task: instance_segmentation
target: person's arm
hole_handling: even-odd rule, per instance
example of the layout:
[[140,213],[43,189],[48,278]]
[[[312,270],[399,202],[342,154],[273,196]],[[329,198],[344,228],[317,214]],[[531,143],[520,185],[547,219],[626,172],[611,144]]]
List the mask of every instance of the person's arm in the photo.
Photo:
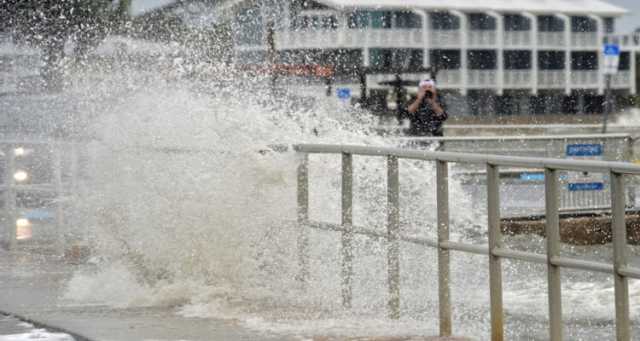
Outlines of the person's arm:
[[446,114],[445,110],[438,99],[437,91],[435,88],[431,90],[433,94],[433,96],[426,99],[427,102],[430,106],[434,113],[438,116],[446,116]]
[[426,88],[422,87],[420,87],[418,91],[416,99],[408,106],[407,111],[411,114],[415,114],[418,110],[421,104],[425,97],[426,93]]

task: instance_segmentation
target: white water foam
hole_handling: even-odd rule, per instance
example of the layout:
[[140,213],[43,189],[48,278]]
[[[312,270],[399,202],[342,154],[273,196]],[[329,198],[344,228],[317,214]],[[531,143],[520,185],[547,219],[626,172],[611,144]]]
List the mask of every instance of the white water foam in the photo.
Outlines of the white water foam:
[[[326,101],[306,109],[289,109],[294,105],[284,96],[273,97],[253,78],[239,78],[232,83],[215,80],[216,86],[189,79],[167,79],[161,76],[135,77],[136,71],[128,68],[128,91],[109,90],[119,82],[109,80],[101,91],[114,97],[110,103],[91,109],[96,119],[92,127],[98,139],[91,144],[90,178],[86,184],[88,194],[81,202],[96,262],[80,272],[70,281],[66,299],[76,303],[109,305],[117,308],[144,306],[178,307],[179,314],[191,317],[233,318],[254,329],[304,335],[372,336],[434,335],[437,331],[437,267],[435,251],[402,243],[402,320],[386,320],[386,243],[362,237],[356,238],[354,299],[352,311],[342,309],[340,299],[340,237],[336,233],[311,232],[311,277],[307,289],[300,289],[296,256],[296,168],[300,157],[290,150],[277,153],[268,146],[308,142],[338,144],[391,145],[371,132],[373,121],[366,113]],[[461,257],[454,253],[452,265],[456,322],[461,333],[485,339],[488,334],[487,257]],[[434,237],[436,211],[433,164],[401,161],[401,214],[404,234]],[[382,158],[354,157],[354,224],[384,231],[386,219],[386,163]],[[310,164],[311,219],[333,222],[340,221],[340,156],[312,156]],[[505,285],[505,301],[514,302],[507,310],[543,318],[546,312],[545,272],[534,272],[536,281],[526,267],[507,271],[517,279]],[[486,239],[485,213],[472,210],[467,196],[456,182],[451,180],[452,239],[480,243]],[[564,292],[573,307],[568,313],[586,317],[611,318],[612,308],[605,305],[610,300],[587,297],[588,291],[608,298],[611,286],[584,281],[569,285]],[[634,286],[632,291],[637,298],[640,289]]]

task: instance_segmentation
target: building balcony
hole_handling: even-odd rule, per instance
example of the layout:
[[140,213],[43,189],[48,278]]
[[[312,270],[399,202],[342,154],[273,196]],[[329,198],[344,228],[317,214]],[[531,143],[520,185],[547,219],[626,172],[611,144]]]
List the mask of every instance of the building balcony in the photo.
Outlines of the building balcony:
[[562,89],[566,87],[566,74],[564,70],[544,70],[538,72],[538,85],[540,88],[555,89]]
[[[422,28],[406,29],[363,29],[340,28],[336,29],[327,29],[288,31],[279,31],[276,35],[276,45],[278,49],[319,49],[376,47],[381,48],[419,48],[425,45],[424,34]],[[430,30],[428,33],[430,37],[430,49],[460,49],[464,38],[466,40],[467,48],[474,49],[498,48],[498,32],[494,30],[470,30],[465,34],[460,30]],[[537,37],[538,49],[548,49],[563,50],[567,48],[565,32],[538,32]],[[531,48],[532,42],[531,31],[504,31],[504,48]],[[600,49],[600,43],[597,32],[571,33],[571,49]],[[632,45],[640,46],[640,36],[632,36],[607,36],[609,40]]]
[[579,32],[577,33],[575,32],[571,34],[571,43],[572,47],[577,48],[600,48],[601,42],[598,38],[598,32]]
[[504,47],[528,47],[532,44],[531,37],[531,31],[506,31],[504,34]]
[[338,45],[341,37],[341,30],[299,30],[295,31],[284,31],[278,32],[275,36],[275,44],[278,49],[300,49],[323,48],[330,48]]
[[504,70],[504,84],[505,88],[530,88],[532,85],[533,72],[530,70]]
[[632,75],[631,71],[627,70],[623,70],[625,71],[620,71],[612,76],[611,85],[612,88],[620,89],[621,88],[628,88],[631,86],[632,82]]
[[467,37],[468,46],[472,48],[493,47],[497,46],[497,31],[493,30],[472,30],[468,32]]
[[581,88],[599,88],[599,70],[588,70],[582,71],[572,70],[570,74],[571,76],[571,86]]
[[430,32],[431,36],[431,43],[434,48],[459,48],[461,45],[461,40],[462,35],[460,30],[433,30]]
[[276,36],[276,45],[278,49],[316,49],[377,47],[384,48],[399,48],[416,47],[424,45],[423,33],[421,29],[337,29],[335,30],[313,30],[285,31],[279,32]]
[[368,31],[367,44],[368,46],[379,47],[403,48],[410,47],[416,47],[423,46],[424,42],[422,29],[371,29]]
[[496,70],[468,70],[468,75],[467,84],[469,88],[491,88],[497,86],[497,74]]
[[439,70],[437,77],[438,87],[445,88],[460,88],[462,85],[462,74],[460,70]]
[[542,48],[565,48],[566,46],[565,40],[565,36],[564,32],[538,32],[538,46]]

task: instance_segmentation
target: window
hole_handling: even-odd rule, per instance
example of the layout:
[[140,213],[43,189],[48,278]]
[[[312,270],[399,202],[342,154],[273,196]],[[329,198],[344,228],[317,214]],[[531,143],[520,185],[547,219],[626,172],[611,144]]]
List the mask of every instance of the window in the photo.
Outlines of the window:
[[454,30],[460,28],[460,22],[459,18],[449,13],[445,12],[433,12],[429,13],[432,29],[439,30]]
[[564,32],[564,23],[561,19],[554,16],[538,16],[538,28],[540,32]]
[[366,11],[354,11],[356,12],[352,12],[349,14],[348,23],[348,27],[351,28],[365,28],[369,26],[370,17],[370,13]]
[[375,48],[370,50],[370,63],[371,67],[380,70],[399,69],[409,70],[422,67],[423,63],[423,49],[379,49]]
[[374,28],[381,28],[386,29],[391,28],[392,14],[392,12],[386,11],[375,11],[371,12],[371,27]]
[[461,54],[460,50],[432,50],[430,53],[430,57],[431,65],[435,66],[439,70],[447,70],[460,69],[461,65]]
[[532,63],[532,55],[531,51],[525,50],[511,50],[507,51],[504,51],[504,68],[508,70],[527,70],[531,69]]
[[564,51],[539,51],[538,58],[539,70],[564,70],[565,66],[565,55]]
[[595,20],[588,17],[580,16],[571,17],[572,32],[597,32],[597,24]]
[[608,18],[604,18],[604,27],[605,33],[614,33],[615,31],[615,18],[607,17]]
[[497,61],[496,50],[472,50],[468,51],[468,55],[469,69],[474,70],[492,70],[496,69]]
[[584,52],[572,52],[571,57],[572,70],[598,70],[598,56],[596,52],[590,52],[586,51]]
[[496,30],[496,20],[492,17],[482,13],[473,13],[468,15],[470,28],[472,30]]
[[630,56],[630,52],[621,52],[620,54],[619,65],[618,69],[621,70],[630,70],[631,63]]
[[504,21],[505,31],[527,31],[531,30],[531,23],[529,19],[521,15],[504,15]]
[[422,26],[421,18],[417,14],[410,12],[397,12],[394,14],[395,18],[395,27],[400,28],[412,29],[417,28],[421,28]]

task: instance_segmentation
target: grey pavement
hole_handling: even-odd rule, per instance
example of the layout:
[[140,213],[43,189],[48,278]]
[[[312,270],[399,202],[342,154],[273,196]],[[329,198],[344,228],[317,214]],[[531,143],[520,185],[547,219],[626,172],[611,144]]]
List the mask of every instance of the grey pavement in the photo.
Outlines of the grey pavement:
[[[33,323],[38,327],[44,327],[52,331],[60,331],[72,334],[77,341],[88,340],[122,341],[161,340],[204,340],[300,340],[300,337],[281,335],[270,335],[245,329],[232,321],[196,318],[187,318],[179,316],[171,309],[114,309],[101,306],[66,307],[60,300],[66,282],[70,277],[75,267],[56,256],[23,251],[9,252],[2,250],[0,256],[0,309],[3,314],[10,314]],[[5,335],[22,330],[15,318],[7,318],[6,323],[0,322],[0,335]]]
[[227,320],[181,317],[170,308],[115,309],[103,306],[93,306],[71,307],[63,303],[60,298],[64,291],[66,282],[77,267],[58,256],[25,250],[19,250],[10,252],[0,249],[0,335],[14,334],[25,330],[23,321],[27,321],[39,328],[45,328],[52,332],[62,332],[70,334],[78,341],[204,341],[293,340],[336,341],[340,340],[365,341],[463,341],[468,339],[427,337],[365,337],[345,338],[320,336],[277,335],[245,329],[235,320]]

